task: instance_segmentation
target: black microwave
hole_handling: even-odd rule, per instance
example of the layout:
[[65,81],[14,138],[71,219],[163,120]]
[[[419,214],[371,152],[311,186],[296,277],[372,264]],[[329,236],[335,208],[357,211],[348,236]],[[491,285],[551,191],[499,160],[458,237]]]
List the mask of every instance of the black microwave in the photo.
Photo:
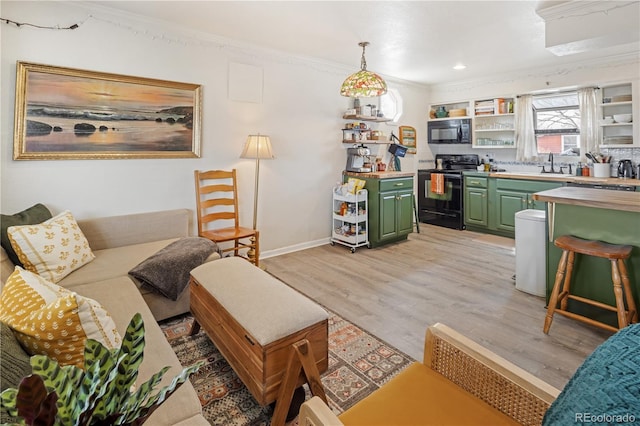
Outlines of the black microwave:
[[428,124],[428,143],[433,144],[471,144],[471,119],[447,119],[449,120],[429,121]]

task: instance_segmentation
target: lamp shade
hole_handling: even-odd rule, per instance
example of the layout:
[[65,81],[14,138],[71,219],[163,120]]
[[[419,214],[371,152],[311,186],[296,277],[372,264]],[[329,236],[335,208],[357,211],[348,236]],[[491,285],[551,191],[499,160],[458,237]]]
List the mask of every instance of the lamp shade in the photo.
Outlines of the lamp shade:
[[342,84],[340,94],[344,96],[357,98],[362,97],[375,97],[384,95],[387,91],[387,84],[380,76],[375,73],[365,70],[361,70],[349,76]]
[[249,135],[242,152],[239,158],[260,159],[273,159],[274,157],[272,148],[269,136],[257,134],[259,135]]
[[363,97],[376,97],[381,96],[387,93],[387,83],[377,74],[367,70],[365,54],[365,49],[369,42],[360,42],[358,45],[362,47],[361,66],[360,70],[346,78],[341,87],[340,94],[343,96],[356,98]]

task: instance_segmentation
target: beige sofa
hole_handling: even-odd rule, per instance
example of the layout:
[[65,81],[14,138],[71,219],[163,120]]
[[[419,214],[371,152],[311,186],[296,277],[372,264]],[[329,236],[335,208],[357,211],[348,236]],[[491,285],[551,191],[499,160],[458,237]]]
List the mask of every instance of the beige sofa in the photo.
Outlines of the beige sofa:
[[[165,366],[171,366],[161,385],[166,385],[181,369],[180,362],[165,338],[157,321],[189,311],[189,293],[186,289],[176,302],[143,288],[128,275],[129,270],[170,243],[182,237],[189,236],[191,227],[191,211],[185,209],[128,215],[77,221],[86,237],[95,256],[94,260],[73,272],[58,283],[63,286],[82,295],[99,301],[111,314],[122,335],[135,312],[140,312],[144,320],[146,345],[144,360],[139,371],[139,383],[144,381]],[[166,401],[150,418],[146,424],[153,425],[209,425],[203,416],[198,396],[190,383],[186,383]],[[3,285],[14,268],[5,251],[0,248],[0,274]],[[216,258],[216,252],[209,259]]]

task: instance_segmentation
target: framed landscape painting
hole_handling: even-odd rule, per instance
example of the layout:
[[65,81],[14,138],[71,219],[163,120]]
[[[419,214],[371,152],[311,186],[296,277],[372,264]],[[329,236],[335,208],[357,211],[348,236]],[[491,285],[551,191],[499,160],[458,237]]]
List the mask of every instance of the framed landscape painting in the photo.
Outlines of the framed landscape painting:
[[187,158],[200,156],[201,134],[201,89],[199,85],[28,63],[18,61],[17,66],[14,135],[14,160],[153,158]]

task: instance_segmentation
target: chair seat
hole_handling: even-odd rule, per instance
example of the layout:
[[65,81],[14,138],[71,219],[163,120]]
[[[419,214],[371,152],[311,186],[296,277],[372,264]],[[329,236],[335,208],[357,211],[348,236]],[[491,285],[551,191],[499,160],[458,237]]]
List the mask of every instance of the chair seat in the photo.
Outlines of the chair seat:
[[347,426],[383,426],[394,425],[398,426],[437,425],[518,425],[516,421],[501,412],[447,379],[422,363],[416,362],[408,367],[380,388],[341,414],[338,418]]
[[205,231],[200,234],[201,237],[207,238],[215,242],[223,242],[235,240],[241,238],[247,238],[252,236],[256,234],[256,231],[250,228],[240,227],[237,228],[233,227],[223,228],[212,230]]

